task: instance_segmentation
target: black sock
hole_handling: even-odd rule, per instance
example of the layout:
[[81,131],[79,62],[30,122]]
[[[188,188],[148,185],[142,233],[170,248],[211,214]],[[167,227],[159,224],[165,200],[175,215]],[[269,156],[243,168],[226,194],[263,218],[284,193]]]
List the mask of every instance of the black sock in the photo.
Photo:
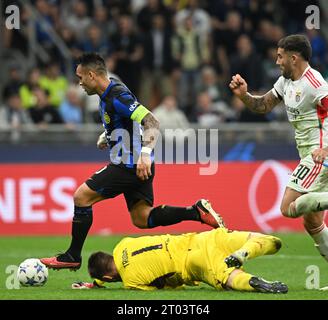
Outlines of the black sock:
[[92,206],[86,207],[76,207],[75,205],[74,211],[74,215],[72,225],[72,237],[71,244],[67,252],[76,260],[80,260],[81,253],[83,245],[89,230],[92,224],[93,219],[92,210]]
[[175,207],[163,205],[154,208],[151,210],[148,219],[148,227],[151,228],[158,226],[166,226],[178,223],[182,221],[187,220],[200,221],[198,210],[194,206],[188,207]]

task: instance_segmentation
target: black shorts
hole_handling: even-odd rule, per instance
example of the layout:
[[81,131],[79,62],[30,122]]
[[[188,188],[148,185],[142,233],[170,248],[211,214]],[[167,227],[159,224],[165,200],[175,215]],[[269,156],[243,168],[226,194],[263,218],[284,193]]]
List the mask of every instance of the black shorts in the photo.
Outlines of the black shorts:
[[122,165],[116,165],[110,164],[99,170],[85,182],[89,188],[103,196],[105,198],[113,198],[123,193],[127,204],[128,210],[131,211],[132,207],[140,200],[144,200],[152,206],[154,201],[153,190],[153,185],[152,185],[155,173],[155,166],[153,162],[151,169],[152,175],[148,180],[142,181],[137,177],[135,168],[127,168]]

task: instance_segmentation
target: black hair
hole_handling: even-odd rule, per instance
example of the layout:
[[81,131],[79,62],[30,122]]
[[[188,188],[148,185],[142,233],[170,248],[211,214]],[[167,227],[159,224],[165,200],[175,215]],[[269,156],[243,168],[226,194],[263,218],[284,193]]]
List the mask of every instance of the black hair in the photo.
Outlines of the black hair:
[[83,53],[78,59],[77,64],[79,64],[84,67],[86,67],[96,72],[97,73],[103,74],[107,74],[107,70],[106,65],[104,59],[98,54],[93,52],[89,52],[87,53]]
[[299,34],[294,34],[296,35],[290,35],[283,38],[279,40],[278,45],[278,47],[290,52],[296,52],[300,54],[304,59],[306,61],[310,61],[311,56],[312,54],[312,50],[311,45],[307,37],[303,35]]
[[99,251],[94,253],[89,257],[88,264],[88,271],[91,277],[97,279],[102,280],[103,276],[109,273],[110,273],[109,267],[111,263],[113,260],[113,256],[110,255],[104,252]]

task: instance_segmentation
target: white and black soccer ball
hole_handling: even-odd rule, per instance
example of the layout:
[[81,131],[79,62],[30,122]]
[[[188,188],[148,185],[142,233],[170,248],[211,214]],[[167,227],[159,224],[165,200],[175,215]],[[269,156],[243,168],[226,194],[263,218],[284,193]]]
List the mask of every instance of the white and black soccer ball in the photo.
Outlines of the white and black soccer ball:
[[38,259],[34,258],[30,258],[23,261],[19,266],[17,272],[17,278],[21,286],[43,286],[47,282],[48,276],[48,270],[46,266]]

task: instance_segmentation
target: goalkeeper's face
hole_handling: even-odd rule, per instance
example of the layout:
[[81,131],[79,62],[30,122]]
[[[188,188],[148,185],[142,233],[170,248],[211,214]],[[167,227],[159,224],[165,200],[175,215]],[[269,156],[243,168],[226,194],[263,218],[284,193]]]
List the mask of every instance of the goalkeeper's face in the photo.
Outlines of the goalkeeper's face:
[[79,79],[79,84],[85,91],[88,95],[92,95],[97,93],[96,87],[97,89],[96,73],[91,70],[91,69],[78,65],[77,69],[76,70],[76,74]]

